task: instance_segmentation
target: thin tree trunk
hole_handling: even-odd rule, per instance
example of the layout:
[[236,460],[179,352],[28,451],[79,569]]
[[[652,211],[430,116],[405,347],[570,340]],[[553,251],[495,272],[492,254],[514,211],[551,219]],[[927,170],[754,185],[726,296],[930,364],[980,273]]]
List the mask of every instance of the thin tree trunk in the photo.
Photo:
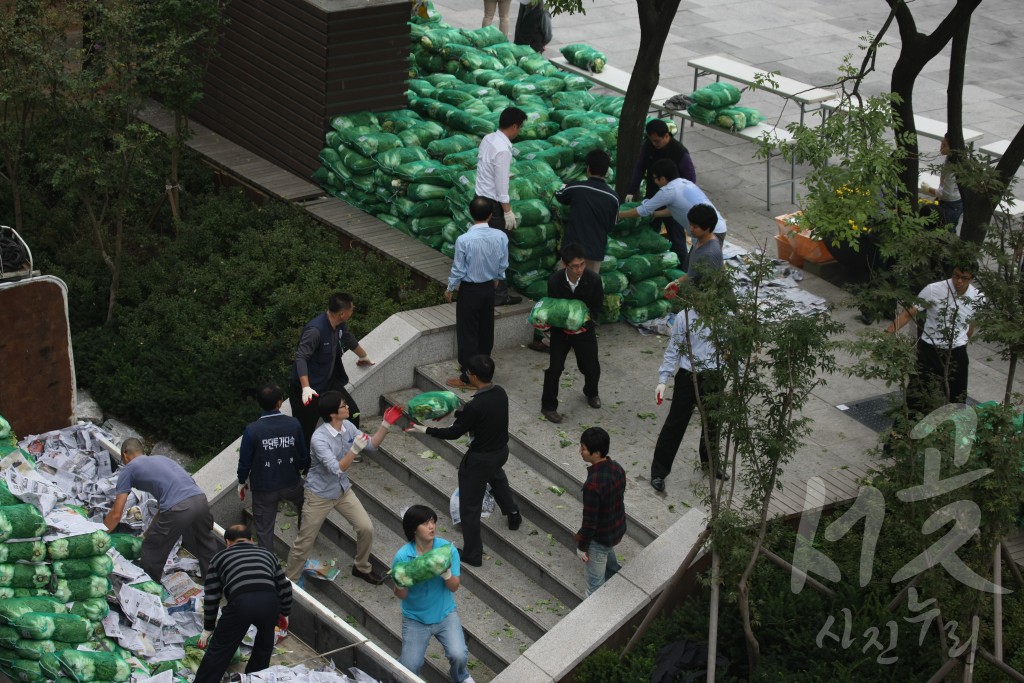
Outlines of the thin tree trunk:
[[620,196],[624,196],[636,161],[643,136],[644,125],[654,91],[660,80],[660,65],[663,49],[681,0],[637,0],[641,36],[637,54],[621,113],[617,144],[616,191]]
[[709,621],[707,672],[706,681],[714,681],[716,676],[717,643],[720,589],[720,556],[712,544],[711,587],[711,599]]
[[1015,377],[1015,371],[1018,359],[1018,354],[1016,350],[1010,350],[1009,355],[1009,365],[1005,387],[1003,402],[1004,405],[1010,405],[1013,391],[1013,385]]

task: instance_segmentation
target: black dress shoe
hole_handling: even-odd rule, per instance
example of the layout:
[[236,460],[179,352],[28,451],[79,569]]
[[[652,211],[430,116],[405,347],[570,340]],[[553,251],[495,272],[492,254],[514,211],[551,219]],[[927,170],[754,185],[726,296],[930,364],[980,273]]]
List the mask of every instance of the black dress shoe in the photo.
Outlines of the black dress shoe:
[[501,302],[495,302],[495,306],[508,306],[518,304],[522,302],[522,296],[510,295]]
[[663,492],[665,489],[665,483],[664,479],[659,477],[651,478],[651,484],[654,489],[659,492]]
[[353,576],[361,579],[373,585],[379,585],[383,583],[385,579],[385,577],[377,573],[372,570],[368,572],[363,572],[359,570],[353,565],[352,574]]
[[545,344],[540,340],[535,340],[527,345],[528,348],[532,350],[544,353],[550,352],[550,348],[549,345]]
[[597,396],[587,398],[588,405],[592,408],[597,409],[601,408],[602,404],[601,399]]
[[463,556],[463,548],[457,548],[460,558],[460,563],[475,567],[482,567],[482,559],[474,561],[467,558]]
[[522,518],[521,514],[517,511],[508,514],[508,528],[513,531],[518,530],[522,522]]

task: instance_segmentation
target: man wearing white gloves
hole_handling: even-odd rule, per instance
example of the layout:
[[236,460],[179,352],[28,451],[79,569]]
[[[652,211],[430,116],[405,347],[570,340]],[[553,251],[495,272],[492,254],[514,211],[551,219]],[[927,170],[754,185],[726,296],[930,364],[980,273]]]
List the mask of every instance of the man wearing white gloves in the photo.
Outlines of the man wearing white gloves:
[[[659,381],[655,394],[656,403],[660,405],[665,397],[667,383],[675,372],[675,380],[671,406],[656,443],[651,468],[651,486],[660,492],[665,490],[665,479],[671,471],[673,463],[697,403],[698,393],[702,402],[707,402],[724,388],[716,351],[707,337],[707,331],[693,310],[686,309],[677,313],[659,372]],[[718,425],[713,410],[708,410],[708,433],[702,428],[698,452],[705,471],[709,466],[708,443],[717,457]],[[714,463],[714,476],[720,480],[728,480],[729,476],[725,473],[716,457]]]
[[[292,605],[292,588],[273,553],[254,544],[250,530],[244,525],[233,525],[224,532],[227,548],[214,555],[205,578],[204,630],[197,644],[206,651],[194,678],[195,683],[219,683],[250,626],[255,625],[257,629],[250,658],[245,669],[246,674],[261,671],[269,667],[275,643],[275,627],[282,616],[286,626]],[[222,596],[228,601],[217,621]]]
[[303,329],[296,349],[289,387],[289,398],[292,415],[298,419],[303,428],[307,449],[320,416],[317,405],[319,395],[331,390],[340,392],[349,406],[352,417],[350,421],[359,427],[359,408],[345,388],[349,380],[342,362],[342,356],[346,349],[354,351],[358,358],[357,366],[370,366],[374,364],[353,334],[347,329],[347,323],[354,311],[354,303],[351,294],[340,292],[329,297],[327,310],[306,324]]
[[[509,107],[502,111],[499,120],[499,130],[485,136],[481,141],[478,153],[475,187],[475,195],[491,200],[492,206],[492,214],[489,222],[489,226],[508,232],[514,231],[517,226],[516,218],[511,208],[509,192],[510,171],[513,158],[512,140],[516,138],[527,119],[526,113],[515,107]],[[522,297],[510,295],[507,282],[502,278],[495,290],[495,305],[511,305],[521,302]]]
[[385,579],[381,574],[375,573],[369,560],[373,539],[373,525],[352,487],[347,471],[360,451],[374,452],[384,439],[389,429],[401,415],[401,408],[396,406],[385,412],[382,424],[371,438],[362,432],[349,420],[349,407],[340,392],[330,391],[319,397],[318,408],[324,423],[314,432],[311,443],[311,466],[306,480],[303,510],[303,523],[288,556],[286,575],[292,582],[299,579],[317,536],[331,509],[337,510],[352,526],[356,534],[356,551],[351,575],[378,586]]

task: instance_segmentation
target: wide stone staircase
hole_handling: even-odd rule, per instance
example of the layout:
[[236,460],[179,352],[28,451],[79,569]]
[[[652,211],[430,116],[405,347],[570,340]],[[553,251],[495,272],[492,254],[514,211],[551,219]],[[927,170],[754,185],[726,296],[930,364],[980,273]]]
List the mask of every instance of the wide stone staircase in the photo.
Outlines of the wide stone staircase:
[[[513,401],[510,408],[510,457],[505,469],[524,521],[518,531],[510,531],[500,510],[483,520],[484,564],[480,569],[462,564],[462,584],[455,596],[471,656],[471,674],[478,682],[492,679],[584,599],[585,587],[582,568],[574,550],[574,537],[582,516],[581,486],[587,472],[578,452],[578,433],[568,435],[544,422],[540,430],[537,415]],[[418,502],[432,507],[439,515],[438,534],[461,546],[461,534],[453,528],[449,514],[450,497],[457,486],[457,466],[466,448],[467,438],[451,442],[392,429],[377,452],[364,454],[364,460],[348,470],[360,499],[374,522],[373,562],[376,569],[386,572],[395,551],[405,542],[400,520],[405,508]],[[391,589],[391,581],[376,587],[350,576],[356,540],[349,524],[333,511],[321,531],[311,557],[335,563],[341,573],[334,582],[305,579],[305,588],[328,609],[343,618],[397,658],[401,649],[401,606]],[[628,533],[616,550],[626,563],[678,517],[664,514],[665,507],[647,488],[629,485],[626,494]],[[417,368],[414,386],[382,397],[378,415],[390,404],[401,404],[420,392],[442,389],[451,361]],[[449,681],[447,661],[439,644],[432,640],[421,675],[427,681]],[[280,514],[276,529],[277,552],[284,558],[297,532],[296,518]],[[376,428],[381,418],[366,413],[361,422],[368,432]],[[549,446],[552,437],[560,441],[556,451]]]

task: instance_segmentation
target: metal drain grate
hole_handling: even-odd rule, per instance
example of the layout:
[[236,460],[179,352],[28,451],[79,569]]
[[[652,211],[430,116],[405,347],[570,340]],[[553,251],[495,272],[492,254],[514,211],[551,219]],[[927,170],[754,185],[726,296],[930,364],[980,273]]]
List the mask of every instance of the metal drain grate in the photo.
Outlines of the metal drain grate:
[[[835,406],[840,411],[876,432],[881,432],[889,428],[893,421],[890,415],[893,407],[899,405],[902,399],[902,392],[892,392]],[[968,396],[967,405],[974,406],[979,403]]]

